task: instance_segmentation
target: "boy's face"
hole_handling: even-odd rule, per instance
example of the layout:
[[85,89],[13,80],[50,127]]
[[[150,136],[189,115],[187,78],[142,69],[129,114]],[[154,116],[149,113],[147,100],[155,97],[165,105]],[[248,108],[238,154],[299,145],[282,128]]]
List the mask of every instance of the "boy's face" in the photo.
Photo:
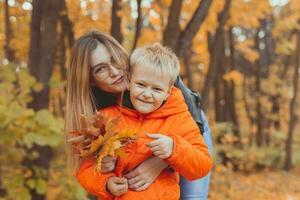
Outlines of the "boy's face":
[[141,113],[146,114],[154,111],[160,107],[164,101],[168,98],[170,89],[170,82],[171,78],[168,75],[156,73],[152,67],[142,66],[136,66],[132,72],[129,86],[130,94],[130,98],[133,105],[136,110]]

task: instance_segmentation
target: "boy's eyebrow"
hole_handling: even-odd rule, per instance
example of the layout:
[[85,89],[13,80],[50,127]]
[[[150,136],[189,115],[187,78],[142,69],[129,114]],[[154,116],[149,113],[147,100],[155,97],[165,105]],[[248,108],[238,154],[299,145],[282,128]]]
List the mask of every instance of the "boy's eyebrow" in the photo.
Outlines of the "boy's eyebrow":
[[[154,83],[153,84],[151,83],[154,87],[158,87],[162,88],[162,85]],[[135,81],[145,83],[145,81],[141,80],[137,80]]]

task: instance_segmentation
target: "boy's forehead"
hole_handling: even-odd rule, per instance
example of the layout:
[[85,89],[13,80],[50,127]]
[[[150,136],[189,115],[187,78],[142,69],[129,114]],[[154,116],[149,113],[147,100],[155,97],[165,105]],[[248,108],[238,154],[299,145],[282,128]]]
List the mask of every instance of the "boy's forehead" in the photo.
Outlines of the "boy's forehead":
[[133,79],[137,81],[141,81],[146,83],[150,83],[151,85],[163,87],[168,87],[170,86],[171,78],[170,74],[167,73],[163,71],[152,68],[141,67],[139,68],[135,68],[132,74],[131,79]]

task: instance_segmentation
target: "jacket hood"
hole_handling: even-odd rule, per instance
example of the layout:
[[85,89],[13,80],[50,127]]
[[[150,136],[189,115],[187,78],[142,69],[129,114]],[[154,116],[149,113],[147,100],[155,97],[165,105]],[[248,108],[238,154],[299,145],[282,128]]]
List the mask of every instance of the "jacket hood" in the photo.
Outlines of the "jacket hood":
[[171,87],[171,92],[169,96],[162,106],[156,110],[150,113],[146,114],[139,113],[139,112],[133,109],[124,106],[120,106],[119,108],[122,113],[129,116],[136,118],[154,119],[157,118],[163,118],[176,114],[187,111],[188,109],[183,96],[181,92],[178,88],[174,87]]

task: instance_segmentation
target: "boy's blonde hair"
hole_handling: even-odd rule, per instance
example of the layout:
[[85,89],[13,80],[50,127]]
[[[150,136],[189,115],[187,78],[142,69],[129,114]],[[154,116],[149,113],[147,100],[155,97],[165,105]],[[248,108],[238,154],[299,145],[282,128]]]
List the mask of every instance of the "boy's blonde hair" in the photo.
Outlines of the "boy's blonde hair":
[[158,43],[153,43],[155,44],[150,45],[140,48],[135,49],[131,56],[130,57],[130,75],[133,72],[135,67],[138,66],[147,67],[151,67],[161,73],[169,75],[171,77],[170,84],[171,85],[173,85],[179,73],[179,61],[177,57],[170,48],[165,47]]

